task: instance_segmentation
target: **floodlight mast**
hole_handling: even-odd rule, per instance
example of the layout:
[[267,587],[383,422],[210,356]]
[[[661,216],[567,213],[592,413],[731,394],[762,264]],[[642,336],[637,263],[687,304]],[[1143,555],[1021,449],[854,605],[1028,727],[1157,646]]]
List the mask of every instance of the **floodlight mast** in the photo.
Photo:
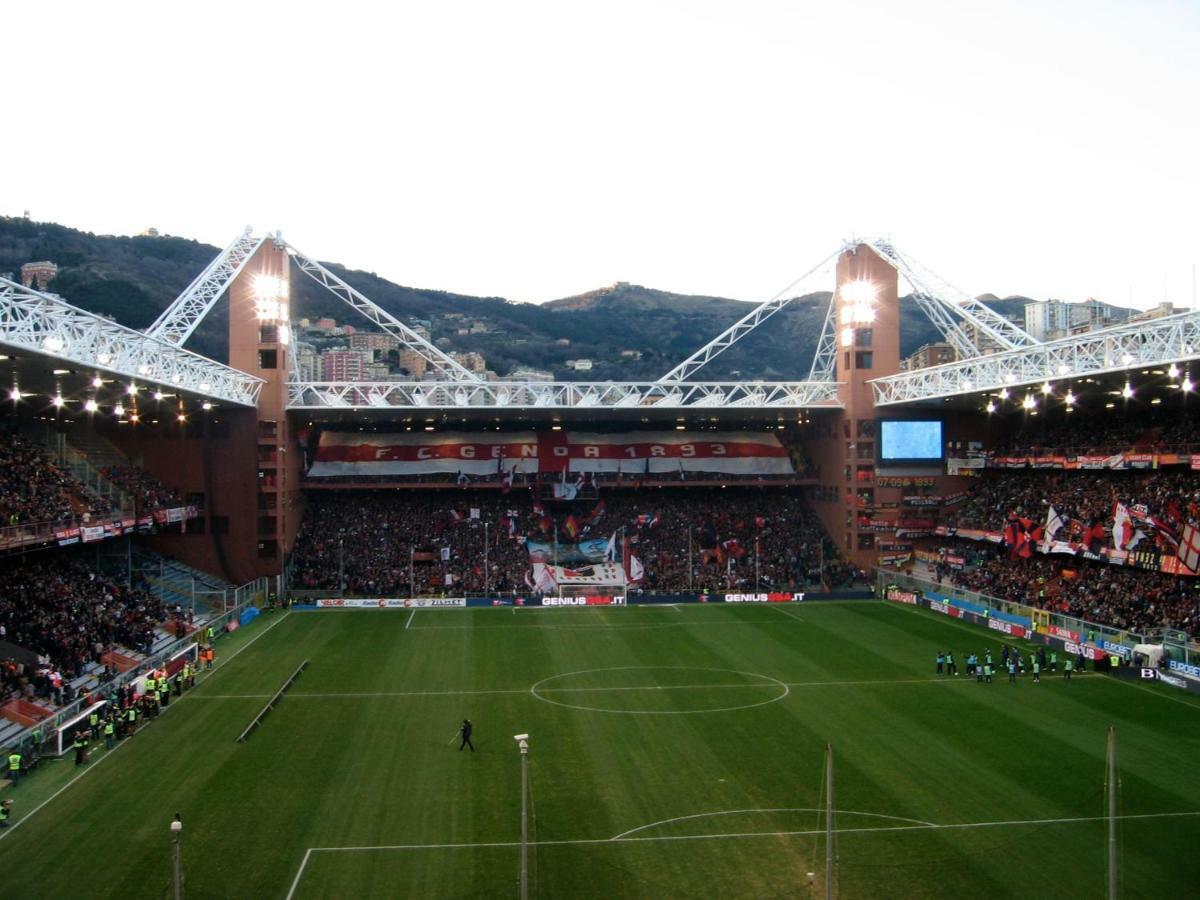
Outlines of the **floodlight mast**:
[[996,313],[983,303],[951,285],[907,254],[902,253],[890,242],[880,239],[870,244],[871,248],[896,269],[909,282],[917,303],[962,358],[970,358],[983,355],[983,349],[971,336],[966,326],[973,327],[978,334],[987,336],[1003,351],[1037,346],[1040,342],[1018,326]]
[[396,339],[407,348],[419,354],[435,369],[453,381],[481,382],[480,376],[467,369],[322,265],[288,243],[287,248],[298,268],[314,280]]
[[858,242],[847,242],[791,283],[771,299],[760,304],[707,344],[702,347],[657,380],[659,384],[684,381],[714,358],[760,325],[795,299],[795,294],[785,297],[781,295],[792,291]]
[[253,236],[249,226],[229,246],[225,248],[167,308],[146,331],[147,335],[181,346],[190,336],[266,239]]

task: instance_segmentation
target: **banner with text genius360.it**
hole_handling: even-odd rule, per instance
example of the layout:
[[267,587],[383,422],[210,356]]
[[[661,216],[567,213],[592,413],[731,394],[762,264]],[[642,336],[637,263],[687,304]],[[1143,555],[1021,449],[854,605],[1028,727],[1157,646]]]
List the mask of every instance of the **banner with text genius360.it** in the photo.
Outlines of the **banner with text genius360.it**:
[[751,475],[787,475],[795,472],[787,451],[774,434],[754,432],[704,433],[676,432],[633,432],[609,434],[570,432],[376,434],[323,431],[309,475],[313,477],[448,474],[479,476],[567,472],[636,475],[682,473],[709,473]]

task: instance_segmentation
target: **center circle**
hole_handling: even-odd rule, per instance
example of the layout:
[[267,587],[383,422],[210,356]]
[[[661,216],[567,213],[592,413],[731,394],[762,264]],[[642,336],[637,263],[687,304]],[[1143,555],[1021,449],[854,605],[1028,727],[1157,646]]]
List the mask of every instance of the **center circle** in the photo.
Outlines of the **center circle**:
[[735,711],[766,705],[781,700],[789,694],[790,687],[777,679],[756,673],[719,668],[676,666],[625,666],[582,670],[550,676],[532,685],[529,692],[537,699],[550,704],[577,710],[638,715],[681,715]]

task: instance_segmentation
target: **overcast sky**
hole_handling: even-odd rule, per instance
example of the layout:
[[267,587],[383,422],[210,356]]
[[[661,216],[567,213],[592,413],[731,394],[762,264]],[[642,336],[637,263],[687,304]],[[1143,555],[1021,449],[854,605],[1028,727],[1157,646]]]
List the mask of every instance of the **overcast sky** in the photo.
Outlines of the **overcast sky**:
[[46,3],[9,3],[4,10],[7,138],[0,154],[0,211],[104,233],[135,233],[149,226],[224,246],[247,224],[282,232],[307,253],[413,285],[539,302],[623,280],[675,291],[764,300],[852,236],[883,235],[968,292],[1125,301],[1192,303],[1194,265],[1200,261],[1200,3],[1190,0],[992,2],[863,0],[852,2],[634,2],[216,3]]

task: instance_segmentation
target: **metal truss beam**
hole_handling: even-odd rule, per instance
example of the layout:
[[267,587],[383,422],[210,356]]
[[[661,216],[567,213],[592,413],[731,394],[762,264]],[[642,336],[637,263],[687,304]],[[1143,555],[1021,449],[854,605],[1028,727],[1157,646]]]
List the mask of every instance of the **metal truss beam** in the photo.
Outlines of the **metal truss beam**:
[[184,343],[266,239],[253,236],[248,226],[243,233],[214,259],[145,332],[149,335],[179,346]]
[[831,294],[822,330],[818,340],[817,346],[809,376],[809,381],[817,381],[832,382],[836,380],[836,361],[837,345],[835,309],[836,305],[836,297]]
[[477,382],[481,380],[480,376],[468,370],[343,280],[316,261],[305,255],[289,244],[288,248],[296,265],[304,272],[408,348],[422,356],[434,369],[450,379]]
[[140,384],[155,384],[242,406],[256,406],[263,380],[200,356],[163,339],[148,335],[71,305],[57,296],[37,291],[0,277],[0,343],[123,377]]
[[288,409],[388,408],[395,409],[442,409],[461,410],[469,408],[503,409],[526,408],[567,409],[598,409],[662,408],[679,410],[723,408],[840,408],[835,382],[694,382],[675,384],[611,382],[488,382],[458,380],[451,382],[294,382],[289,384]]
[[711,341],[677,365],[658,380],[658,384],[681,382],[689,378],[697,371],[791,302],[797,296],[793,291],[835,259],[843,252],[858,242],[843,245],[781,291],[773,298],[759,305]]
[[1146,322],[1124,325],[1039,344],[1034,346],[897,374],[872,380],[876,406],[898,404],[956,396],[1078,377],[1200,359],[1200,312],[1189,312]]
[[[915,298],[921,308],[961,356],[971,357],[981,355],[987,348],[979,346],[978,339],[973,340],[966,326],[973,326],[979,336],[987,336],[998,348],[1006,350],[1036,346],[1040,343],[1018,326],[996,313],[984,304],[951,285],[907,254],[903,254],[888,241],[877,240],[870,245],[880,256],[894,266],[913,288]],[[957,321],[954,316],[960,317],[964,322]]]

